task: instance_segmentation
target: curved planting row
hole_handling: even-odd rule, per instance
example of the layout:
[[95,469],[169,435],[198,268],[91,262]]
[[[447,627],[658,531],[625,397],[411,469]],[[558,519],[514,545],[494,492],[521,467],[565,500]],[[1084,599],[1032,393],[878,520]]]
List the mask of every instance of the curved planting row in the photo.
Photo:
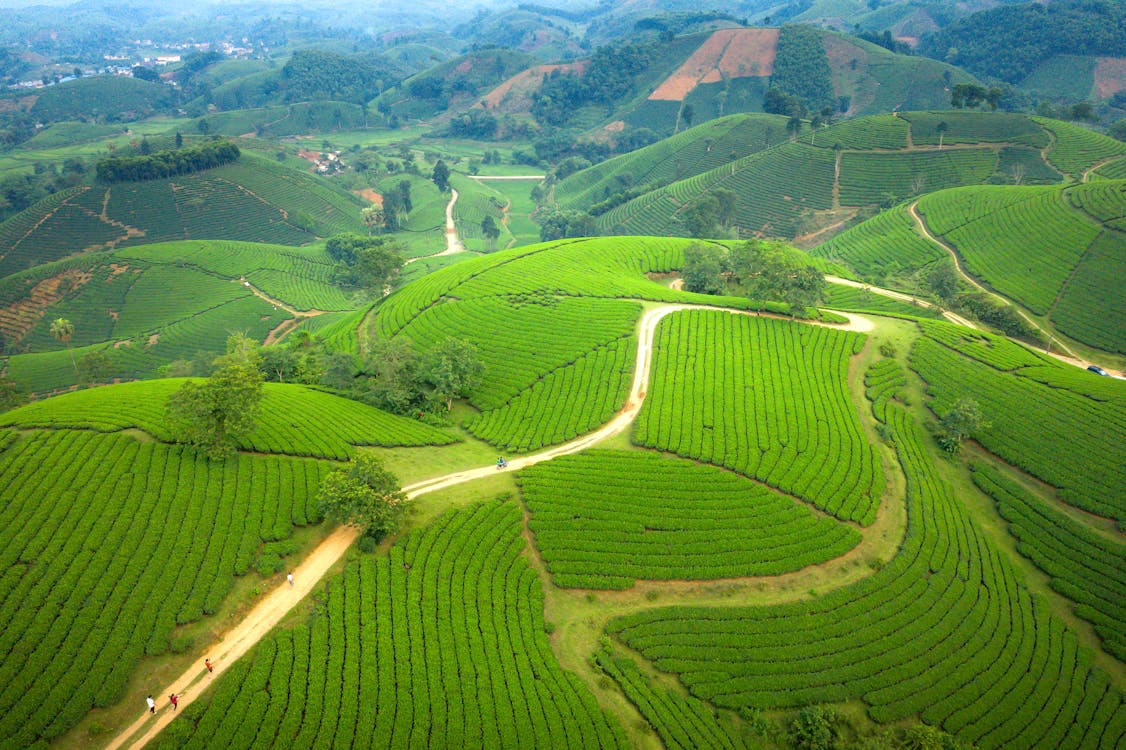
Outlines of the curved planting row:
[[208,704],[195,703],[169,727],[165,741],[168,747],[198,748],[425,747],[625,747],[622,729],[602,712],[585,686],[558,665],[543,628],[543,595],[537,575],[521,555],[520,514],[515,504],[493,502],[447,514],[396,544],[386,556],[356,560],[329,582],[327,600],[311,622],[265,641],[254,654],[226,676]]
[[1008,374],[966,357],[928,337],[918,338],[910,353],[911,365],[927,383],[933,412],[943,415],[959,398],[970,397],[977,402],[988,424],[973,435],[984,447],[1010,463],[1059,488],[1061,498],[1070,504],[1109,518],[1126,519],[1126,485],[1121,480],[1126,458],[1126,410],[1121,403],[1100,403],[1083,395],[1022,377],[1019,370]]
[[1111,352],[1126,353],[1126,295],[1121,294],[1126,267],[1126,233],[1108,230],[1103,232],[1090,244],[1083,259],[1070,278],[1050,314],[1051,319],[1062,332],[1090,345]]
[[944,257],[945,253],[940,247],[919,235],[906,206],[899,206],[852,227],[814,249],[811,254],[831,260],[842,260],[864,277],[875,278],[888,274],[893,268],[906,269],[921,267]]
[[428,310],[409,324],[402,332],[424,350],[433,347],[449,336],[473,341],[486,368],[482,383],[470,397],[475,406],[486,409],[500,407],[550,371],[574,362],[597,347],[606,345],[632,332],[640,312],[640,305],[634,302],[574,297],[554,297],[543,295],[518,299],[499,297],[447,301]]
[[899,198],[952,187],[982,183],[996,170],[997,154],[989,149],[974,149],[962,148],[933,151],[914,151],[898,153],[864,152],[844,152],[841,157],[840,184],[840,200],[843,205],[857,206],[880,203],[889,195]]
[[703,747],[719,750],[741,750],[759,746],[748,744],[746,733],[735,726],[730,719],[721,717],[712,707],[690,695],[684,696],[670,689],[664,690],[655,687],[630,658],[614,655],[605,649],[594,655],[598,667],[617,684],[625,696],[656,732],[667,750],[692,750]]
[[532,452],[546,446],[561,443],[593,430],[609,421],[621,407],[629,391],[635,359],[635,340],[631,337],[621,337],[598,347],[572,362],[542,376],[503,405],[486,411],[470,419],[465,426],[474,435],[509,452]]
[[634,428],[633,442],[727,467],[804,499],[842,519],[868,524],[873,521],[885,485],[882,464],[876,449],[867,442],[849,394],[847,380],[849,360],[864,345],[864,336],[783,321],[708,311],[686,311],[662,320],[655,341],[656,353],[650,391]]
[[1091,658],[1041,598],[1030,595],[1011,564],[979,529],[939,476],[924,446],[926,436],[901,407],[888,408],[888,424],[907,478],[908,533],[896,557],[870,578],[837,591],[774,607],[665,608],[612,619],[607,629],[665,671],[675,673],[694,694],[721,707],[795,707],[813,703],[863,699],[873,720],[889,723],[916,715],[979,748],[1116,748],[1126,737],[1126,705],[1106,674],[1091,667]]
[[1126,179],[1115,181],[1098,181],[1073,187],[1067,190],[1067,196],[1072,206],[1082,210],[1097,220],[1115,229],[1126,231]]
[[1058,367],[1057,361],[1050,357],[1028,348],[1002,336],[982,331],[973,330],[944,320],[919,320],[918,325],[926,336],[962,354],[999,370],[1010,371],[1020,368],[1047,365]]
[[991,467],[976,465],[973,472],[974,483],[996,501],[1000,515],[1009,522],[1009,531],[1018,539],[1018,549],[1051,577],[1053,588],[1076,603],[1075,613],[1094,625],[1107,651],[1126,662],[1126,574],[1121,563],[1126,557],[1126,544],[1097,533],[1041,500],[1028,490]]
[[1048,159],[1063,172],[1075,176],[1099,162],[1126,153],[1126,144],[1099,133],[1076,124],[1038,117],[1031,118],[1054,134],[1055,139],[1048,151]]
[[319,520],[312,498],[326,467],[314,461],[276,457],[241,456],[221,464],[206,461],[179,447],[139,443],[127,437],[63,429],[19,437],[0,454],[0,502],[6,521],[0,533],[0,661],[0,746],[25,747],[62,735],[94,706],[107,706],[119,699],[141,656],[167,652],[174,627],[216,611],[236,575],[246,574],[262,541],[288,537],[293,525]]
[[872,404],[873,415],[881,422],[886,423],[888,403],[891,399],[902,399],[903,391],[907,384],[905,373],[898,363],[893,359],[883,359],[873,364],[869,367],[865,376],[866,396]]
[[945,111],[941,112],[901,112],[900,117],[910,122],[913,143],[917,145],[937,145],[941,142],[945,144],[990,142],[999,143],[1018,143],[1041,148],[1049,144],[1048,134],[1030,118],[1020,114],[1000,112]]
[[838,144],[842,148],[847,149],[868,150],[872,149],[893,150],[905,149],[908,145],[909,125],[903,117],[888,114],[845,120],[830,127],[819,133],[814,131],[811,136],[817,146],[837,148]]
[[832,519],[821,517],[792,500],[725,470],[650,453],[614,451],[591,451],[535,465],[519,473],[518,481],[530,513],[529,528],[557,586],[588,588],[630,588],[635,580],[698,579],[778,575],[838,557],[861,541],[859,532]]
[[942,316],[941,311],[933,307],[924,307],[919,303],[905,301],[878,294],[868,289],[829,283],[822,303],[826,308],[843,311],[869,313],[888,316],[923,318],[938,318]]
[[[999,209],[944,233],[945,238],[955,246],[966,262],[967,270],[985,281],[1002,293],[1021,302],[1038,314],[1047,312],[1085,251],[1099,233],[1099,226],[1067,205],[1062,189],[1032,189],[1033,197]],[[930,207],[945,196],[926,197],[919,207],[930,217]]]
[[[345,460],[355,445],[407,446],[448,444],[456,439],[450,434],[419,422],[387,413],[373,407],[300,385],[266,383],[256,428],[239,441],[239,448],[254,451]],[[173,439],[165,424],[164,407],[167,397],[184,383],[183,379],[164,379],[123,384],[79,391],[32,403],[1,416],[0,425],[20,427],[67,427],[109,431],[137,427],[165,441]]]

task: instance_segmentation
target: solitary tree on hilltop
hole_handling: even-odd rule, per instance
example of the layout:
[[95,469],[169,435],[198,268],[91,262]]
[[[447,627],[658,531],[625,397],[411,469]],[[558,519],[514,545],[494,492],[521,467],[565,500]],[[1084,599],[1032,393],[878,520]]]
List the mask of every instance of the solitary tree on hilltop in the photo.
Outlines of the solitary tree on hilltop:
[[223,459],[233,453],[237,439],[252,430],[255,425],[262,396],[263,377],[256,343],[242,334],[236,333],[229,337],[227,343],[227,354],[215,360],[216,368],[210,377],[203,381],[188,381],[170,395],[166,403],[166,421],[177,441],[190,444],[204,451],[209,458]]
[[69,344],[75,330],[74,326],[69,319],[59,317],[52,322],[49,329],[52,336],[57,340],[64,344],[70,356],[72,364],[77,374],[77,365],[74,360],[73,353],[69,349]]

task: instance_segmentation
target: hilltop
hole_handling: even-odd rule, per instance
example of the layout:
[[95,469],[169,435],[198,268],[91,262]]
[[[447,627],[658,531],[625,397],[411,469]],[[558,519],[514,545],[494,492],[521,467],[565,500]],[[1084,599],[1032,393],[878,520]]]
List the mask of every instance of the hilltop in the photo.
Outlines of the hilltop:
[[[1051,183],[1083,176],[1088,170],[1126,154],[1126,145],[1072,124],[1008,113],[939,111],[902,113],[847,120],[818,130],[805,122],[796,133],[780,120],[723,120],[567,177],[554,190],[561,205],[598,213],[597,226],[600,233],[715,236],[726,231],[741,237],[757,235],[794,238],[808,244],[843,228],[861,212],[889,207],[903,199],[954,186],[990,183]],[[719,190],[730,191],[722,215],[708,209],[707,196]],[[727,136],[717,137],[717,130],[737,124]],[[713,155],[708,149],[722,141],[723,152]]]
[[171,240],[194,239],[229,239],[299,245],[342,231],[364,231],[359,216],[363,200],[319,180],[299,167],[245,151],[237,162],[191,174],[139,182],[82,185],[56,193],[0,225],[0,273],[5,275],[79,253]]

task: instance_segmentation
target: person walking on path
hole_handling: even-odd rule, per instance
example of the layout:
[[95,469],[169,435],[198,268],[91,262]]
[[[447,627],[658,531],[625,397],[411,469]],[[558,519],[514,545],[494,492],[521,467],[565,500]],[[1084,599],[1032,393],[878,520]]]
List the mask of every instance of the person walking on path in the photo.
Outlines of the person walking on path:
[[169,697],[170,702],[174,711],[177,709],[178,703],[178,697],[175,693],[171,693]]
[[213,672],[213,666],[211,663],[209,658],[205,658],[205,666],[209,674]]
[[155,702],[150,693],[147,697],[146,700],[150,713],[155,714]]
[[292,573],[292,572],[287,575],[287,580],[291,588],[294,586],[294,577]]

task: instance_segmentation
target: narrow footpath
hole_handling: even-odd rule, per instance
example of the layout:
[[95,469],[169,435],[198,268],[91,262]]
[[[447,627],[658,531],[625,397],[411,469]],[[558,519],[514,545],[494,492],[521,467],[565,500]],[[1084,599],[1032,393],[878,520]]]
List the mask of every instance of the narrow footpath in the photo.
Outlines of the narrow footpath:
[[457,234],[456,226],[453,216],[453,211],[459,195],[456,189],[451,188],[451,198],[446,207],[445,214],[445,227],[446,249],[440,252],[408,259],[404,264],[409,264],[423,259],[455,254],[467,251]]
[[[126,747],[135,750],[141,749],[172,721],[176,714],[169,705],[167,695],[177,693],[180,707],[185,707],[206,690],[212,680],[222,674],[273,629],[284,616],[314,589],[323,577],[340,559],[358,537],[358,531],[350,527],[338,527],[293,570],[294,585],[283,582],[265,596],[241,622],[203,654],[212,662],[214,672],[209,674],[201,661],[183,673],[170,684],[153,693],[159,707],[155,717],[145,711],[107,746],[108,750]],[[708,306],[684,304],[664,304],[644,312],[639,324],[638,344],[633,381],[624,407],[614,418],[597,430],[569,442],[532,455],[513,458],[504,469],[489,465],[420,481],[402,488],[410,498],[496,474],[500,471],[512,472],[561,456],[579,452],[622,432],[634,421],[644,402],[651,373],[654,336],[659,322],[669,314],[685,310],[712,310],[741,315],[759,315],[755,312]],[[875,327],[871,320],[860,315],[840,312],[849,322],[843,326],[805,320],[809,324],[851,331],[870,331]]]

